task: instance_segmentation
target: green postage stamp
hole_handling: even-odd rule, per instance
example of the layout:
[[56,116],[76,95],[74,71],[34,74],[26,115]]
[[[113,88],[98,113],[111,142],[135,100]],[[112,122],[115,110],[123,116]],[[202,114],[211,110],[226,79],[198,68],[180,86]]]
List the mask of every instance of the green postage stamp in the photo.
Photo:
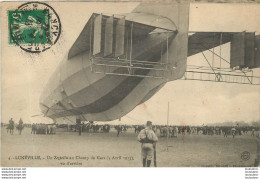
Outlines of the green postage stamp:
[[59,17],[52,7],[44,3],[36,2],[31,2],[29,3],[25,3],[20,6],[15,10],[8,10],[9,40],[9,44],[15,44],[27,52],[36,53],[42,52],[48,49],[58,41],[61,31],[61,25]]

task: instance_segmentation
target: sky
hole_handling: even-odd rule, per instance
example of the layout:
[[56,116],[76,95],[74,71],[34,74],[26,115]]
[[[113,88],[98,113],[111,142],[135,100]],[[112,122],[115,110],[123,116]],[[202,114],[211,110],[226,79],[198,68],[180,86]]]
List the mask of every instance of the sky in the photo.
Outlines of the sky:
[[[93,12],[111,14],[112,11],[116,14],[131,12],[139,3],[105,3],[75,2],[71,3],[61,2],[49,2],[61,19],[62,31],[60,38],[57,43],[48,50],[43,53],[37,54],[30,54],[21,50],[19,47],[8,44],[8,31],[7,10],[16,9],[21,3],[11,2],[13,3],[2,3],[1,9],[2,35],[2,46],[1,67],[2,81],[1,96],[2,100],[1,109],[2,111],[1,120],[6,123],[11,117],[17,122],[21,116],[24,121],[29,123],[46,121],[50,122],[51,120],[31,116],[41,114],[39,107],[39,97],[50,76],[57,66],[59,62],[63,59],[77,37]],[[167,108],[169,101],[169,124],[182,125],[198,125],[229,121],[241,121],[250,122],[260,119],[260,86],[244,85],[220,83],[177,80],[168,83],[148,101],[138,106],[132,111],[121,119],[121,123],[136,124],[144,124],[146,120],[151,120],[155,124],[167,124]],[[215,4],[191,3],[190,8],[189,31],[224,31],[228,32],[241,31],[254,31],[259,35],[260,27],[260,8],[260,4]],[[203,55],[199,54],[188,58],[188,65],[206,65]],[[228,44],[221,47],[223,57],[229,60],[229,46]],[[255,69],[254,74],[260,77],[260,69]],[[212,54],[204,53],[210,58]],[[215,49],[219,54],[219,48]]]

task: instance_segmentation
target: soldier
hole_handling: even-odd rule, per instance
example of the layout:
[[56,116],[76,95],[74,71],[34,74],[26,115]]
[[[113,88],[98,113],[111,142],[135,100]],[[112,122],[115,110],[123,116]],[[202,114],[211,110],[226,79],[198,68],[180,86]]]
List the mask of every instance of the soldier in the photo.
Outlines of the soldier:
[[76,118],[76,122],[79,133],[79,136],[81,136],[82,131],[82,127],[81,120],[79,117],[77,120]]
[[152,158],[153,158],[154,151],[154,147],[158,139],[156,135],[152,129],[152,123],[151,121],[147,121],[146,126],[146,128],[140,131],[140,132],[137,139],[138,139],[139,142],[143,144],[141,145],[142,151],[143,167],[150,167]]
[[35,134],[36,132],[36,126],[33,122],[32,127],[31,134]]
[[236,134],[236,130],[234,126],[231,130],[231,133],[233,137],[234,138]]
[[18,126],[18,127],[19,132],[20,136],[23,129],[23,122],[22,118],[20,118]]
[[[10,130],[10,134],[12,134],[13,136],[14,126],[15,125],[13,120],[12,117],[9,121],[9,123],[8,128]],[[8,132],[8,131],[7,129],[7,134]]]
[[251,132],[251,136],[254,136],[255,131],[254,127]]
[[222,130],[223,135],[224,133],[224,137],[227,137],[226,128],[227,127],[223,127]]
[[177,126],[175,127],[176,137],[178,137],[179,130]]
[[119,137],[119,135],[122,131],[122,126],[118,125],[117,128],[117,137]]

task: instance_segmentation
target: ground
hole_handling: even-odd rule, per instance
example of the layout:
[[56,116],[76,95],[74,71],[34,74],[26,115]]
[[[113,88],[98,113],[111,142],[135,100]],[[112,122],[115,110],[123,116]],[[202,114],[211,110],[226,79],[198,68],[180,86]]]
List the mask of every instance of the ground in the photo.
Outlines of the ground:
[[[138,167],[142,167],[141,158],[141,144],[136,140],[137,136],[131,128],[125,133],[121,133],[119,137],[116,136],[116,131],[113,130],[109,133],[84,133],[80,136],[75,132],[69,132],[58,130],[55,135],[31,135],[31,129],[26,128],[20,136],[16,130],[14,135],[7,134],[5,128],[1,129],[1,166],[6,167],[60,167]],[[237,136],[233,139],[230,135],[227,139],[222,136],[188,135],[176,138],[169,138],[167,151],[167,138],[159,138],[157,145],[157,167],[246,167],[253,166],[256,158],[257,150],[257,142],[256,137],[251,137],[249,133],[243,136]],[[245,151],[250,152],[250,159],[246,160],[241,159],[241,154]]]

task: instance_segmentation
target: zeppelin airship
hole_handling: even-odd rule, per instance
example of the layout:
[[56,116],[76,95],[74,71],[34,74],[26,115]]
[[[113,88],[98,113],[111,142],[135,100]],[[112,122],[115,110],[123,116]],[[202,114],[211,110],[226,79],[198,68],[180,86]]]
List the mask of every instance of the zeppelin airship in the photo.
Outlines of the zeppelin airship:
[[254,68],[260,66],[259,37],[252,32],[197,32],[189,35],[188,31],[189,23],[189,3],[173,3],[165,4],[147,3],[142,3],[130,13],[124,14],[111,15],[96,13],[92,14],[79,36],[74,43],[49,80],[40,97],[40,107],[43,114],[57,122],[63,122],[67,120],[74,121],[78,119],[85,121],[109,121],[121,118],[132,110],[138,105],[148,100],[168,82],[182,78],[186,70],[187,57],[226,43],[231,41],[231,49],[230,68],[236,66]]

